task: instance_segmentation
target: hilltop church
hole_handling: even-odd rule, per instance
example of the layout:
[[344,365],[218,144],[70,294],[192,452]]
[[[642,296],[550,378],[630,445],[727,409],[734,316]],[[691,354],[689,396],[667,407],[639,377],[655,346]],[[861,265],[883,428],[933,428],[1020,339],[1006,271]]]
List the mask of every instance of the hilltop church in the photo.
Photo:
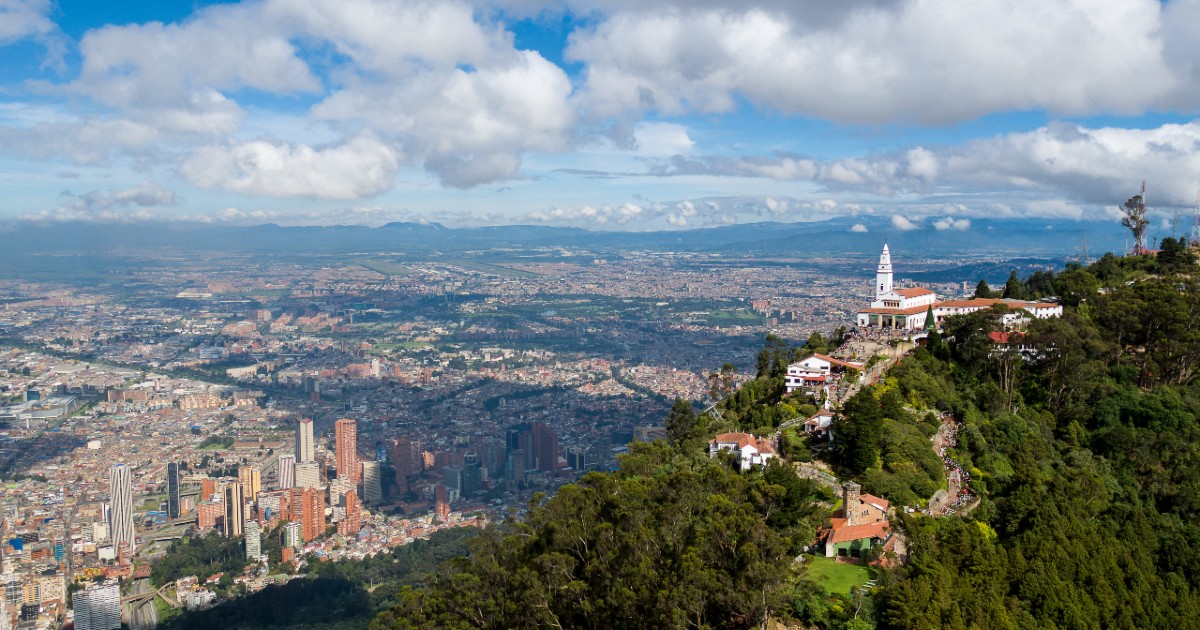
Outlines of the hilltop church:
[[856,318],[857,325],[862,328],[872,327],[902,331],[917,331],[925,328],[928,315],[931,307],[937,325],[947,316],[968,313],[988,308],[999,303],[1005,304],[1010,310],[1003,323],[1010,327],[1029,317],[1043,318],[1058,317],[1062,315],[1062,305],[1050,302],[1030,302],[1021,300],[986,298],[938,301],[938,296],[931,290],[919,287],[896,289],[893,285],[893,270],[888,246],[884,244],[876,272],[875,298],[868,308],[859,311]]

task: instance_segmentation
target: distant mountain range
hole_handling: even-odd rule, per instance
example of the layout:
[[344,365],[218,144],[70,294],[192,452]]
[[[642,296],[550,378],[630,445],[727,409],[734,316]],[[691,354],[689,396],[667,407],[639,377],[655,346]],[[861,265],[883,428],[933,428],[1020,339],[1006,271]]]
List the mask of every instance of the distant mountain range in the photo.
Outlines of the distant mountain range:
[[848,217],[808,223],[769,222],[675,231],[643,232],[591,231],[579,228],[535,226],[448,228],[437,224],[393,223],[375,228],[356,226],[282,227],[277,225],[231,226],[173,223],[121,224],[101,223],[15,224],[0,232],[0,260],[33,255],[59,254],[152,257],[189,252],[225,252],[234,254],[303,255],[387,254],[408,257],[436,255],[504,255],[559,250],[580,255],[610,255],[631,250],[709,253],[733,257],[783,256],[788,257],[874,257],[885,240],[897,254],[911,259],[947,257],[961,259],[1033,257],[1069,257],[1081,254],[1085,241],[1092,258],[1106,251],[1123,251],[1126,232],[1115,222],[1016,219],[974,220],[968,230],[894,229],[886,217]]

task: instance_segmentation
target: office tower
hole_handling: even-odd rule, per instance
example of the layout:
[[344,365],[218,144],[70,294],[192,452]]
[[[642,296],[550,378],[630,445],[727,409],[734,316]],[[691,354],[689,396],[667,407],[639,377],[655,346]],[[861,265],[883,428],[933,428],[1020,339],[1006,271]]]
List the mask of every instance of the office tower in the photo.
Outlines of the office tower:
[[295,451],[296,463],[302,463],[315,461],[315,450],[313,420],[309,419],[303,419],[297,424]]
[[277,468],[277,483],[278,489],[289,489],[295,485],[295,464],[296,460],[294,455],[280,455],[278,459]]
[[447,522],[450,512],[448,494],[446,487],[439,483],[435,488],[435,513],[438,519],[443,523]]
[[360,502],[359,502],[356,491],[352,489],[345,494],[345,516],[338,525],[338,533],[344,536],[355,536],[361,528],[362,519]]
[[321,486],[321,481],[320,466],[315,462],[299,462],[295,464],[295,480],[294,487],[303,488],[317,488]]
[[201,494],[200,499],[203,501],[207,501],[212,500],[213,495],[216,493],[216,480],[211,478],[204,478],[201,482]]
[[526,462],[525,453],[522,449],[518,448],[510,451],[507,455],[506,466],[506,479],[511,482],[523,482],[526,468],[525,463]]
[[223,534],[227,537],[243,536],[243,527],[245,520],[245,504],[243,490],[241,482],[226,482],[222,491],[223,501]]
[[357,439],[356,422],[351,419],[342,418],[335,423],[335,452],[337,476],[348,480],[355,484],[359,481],[360,471],[356,443]]
[[576,446],[567,449],[567,462],[569,466],[578,472],[582,472],[587,468],[588,464],[586,452],[582,447]]
[[167,466],[168,513],[170,519],[176,519],[181,515],[180,500],[180,484],[179,465],[175,462],[170,462]]
[[364,461],[362,464],[363,498],[364,503],[371,504],[375,504],[382,500],[382,491],[381,468],[380,462],[376,461]]
[[261,532],[259,523],[253,520],[249,520],[244,523],[246,556],[248,560],[256,560],[261,554]]
[[343,498],[347,492],[355,489],[354,484],[347,479],[337,478],[330,481],[329,486],[329,501],[331,506],[335,507],[343,505]]
[[326,525],[325,520],[325,493],[321,490],[309,488],[303,491],[301,498],[302,513],[301,517],[302,539],[307,543],[324,534]]
[[131,470],[127,465],[119,463],[110,466],[110,482],[111,514],[110,533],[114,548],[119,548],[120,543],[127,543],[128,552],[132,555],[135,551],[135,538],[131,476]]
[[391,455],[398,485],[405,486],[407,478],[423,472],[423,459],[419,442],[402,438],[393,441],[391,448]]
[[298,548],[303,545],[302,530],[301,522],[288,522],[283,529],[283,537],[282,544],[286,547]]
[[480,489],[482,484],[482,468],[480,464],[478,454],[472,451],[465,454],[460,483],[460,496],[466,497],[471,495]]
[[244,495],[252,501],[254,501],[261,490],[261,472],[257,467],[251,466],[243,466],[239,468],[239,480],[242,485]]
[[444,485],[451,494],[463,495],[463,468],[460,466],[447,466],[442,468],[443,480]]
[[74,593],[72,600],[72,606],[74,610],[75,628],[79,630],[113,630],[121,627],[121,606],[119,586],[115,582],[88,588]]
[[536,459],[535,466],[538,470],[553,472],[558,468],[558,452],[557,434],[547,425],[540,422],[530,423],[533,436],[533,447]]

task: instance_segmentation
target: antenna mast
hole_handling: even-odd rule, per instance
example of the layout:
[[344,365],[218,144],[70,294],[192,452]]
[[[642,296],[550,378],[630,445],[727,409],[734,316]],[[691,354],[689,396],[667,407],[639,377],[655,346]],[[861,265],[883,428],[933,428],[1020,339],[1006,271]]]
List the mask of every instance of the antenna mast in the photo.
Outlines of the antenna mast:
[[1200,188],[1197,191],[1196,203],[1190,237],[1190,245],[1195,246],[1200,246]]

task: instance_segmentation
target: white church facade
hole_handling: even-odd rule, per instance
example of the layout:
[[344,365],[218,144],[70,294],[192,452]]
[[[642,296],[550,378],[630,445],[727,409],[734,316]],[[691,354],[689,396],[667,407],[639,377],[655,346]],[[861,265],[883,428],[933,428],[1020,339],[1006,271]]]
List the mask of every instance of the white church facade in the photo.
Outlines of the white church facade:
[[925,329],[931,306],[936,325],[946,316],[968,313],[989,308],[998,303],[1007,305],[1011,312],[1004,319],[1004,324],[1011,327],[1028,317],[1045,318],[1062,316],[1062,306],[1057,303],[987,298],[939,301],[937,294],[926,288],[917,287],[896,289],[893,285],[894,277],[889,248],[884,244],[877,269],[875,285],[875,298],[868,307],[858,312],[855,323],[862,328],[878,328],[905,331],[915,331]]

